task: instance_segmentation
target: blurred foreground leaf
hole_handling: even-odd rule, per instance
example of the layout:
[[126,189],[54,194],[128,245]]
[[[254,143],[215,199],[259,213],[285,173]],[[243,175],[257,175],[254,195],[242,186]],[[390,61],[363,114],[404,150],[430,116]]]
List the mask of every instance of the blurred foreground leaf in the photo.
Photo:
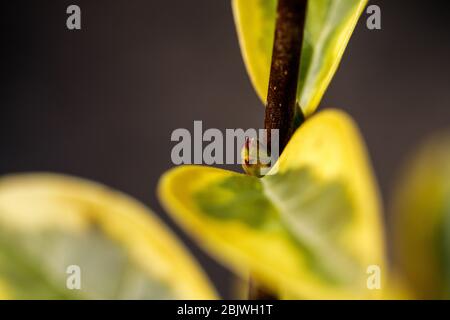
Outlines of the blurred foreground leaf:
[[428,140],[411,159],[396,189],[392,213],[394,217],[394,236],[396,260],[399,274],[408,282],[417,298],[428,299],[450,299],[450,135],[440,135]]
[[[298,86],[297,99],[305,115],[310,116],[317,107],[331,80],[337,69],[348,42],[358,20],[368,0],[313,0],[308,2],[308,8],[302,53],[300,77]],[[244,60],[252,82],[262,101],[266,101],[267,95],[276,19],[276,0],[233,0],[233,10],[239,39]]]
[[366,269],[370,265],[378,265],[384,271],[384,249],[378,196],[366,154],[358,133],[349,117],[340,112],[328,110],[313,117],[297,130],[278,161],[278,173],[258,178],[218,169],[198,166],[181,166],[166,173],[160,181],[159,195],[168,212],[212,255],[244,276],[250,273],[261,284],[284,297],[297,298],[365,298],[374,296],[373,291],[368,290]]
[[[191,257],[168,229],[144,206],[128,196],[91,182],[65,176],[45,174],[25,174],[0,178],[0,297],[15,299],[202,299],[215,298],[215,294],[205,277]],[[80,266],[81,290],[69,290],[65,284],[70,274],[65,273],[70,265]]]

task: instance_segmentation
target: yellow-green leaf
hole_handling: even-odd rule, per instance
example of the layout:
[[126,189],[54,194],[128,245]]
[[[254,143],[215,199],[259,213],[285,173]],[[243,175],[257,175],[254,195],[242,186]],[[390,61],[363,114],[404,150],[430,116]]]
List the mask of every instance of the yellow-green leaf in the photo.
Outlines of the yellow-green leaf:
[[374,292],[367,289],[367,266],[377,265],[384,271],[384,252],[378,196],[366,154],[358,133],[349,117],[338,111],[329,110],[312,117],[297,130],[278,161],[278,172],[261,179],[215,168],[196,166],[184,166],[173,169],[162,177],[159,187],[160,198],[170,214],[211,254],[244,277],[250,273],[265,286],[285,297],[302,298],[361,298],[374,297]]
[[[95,183],[71,177],[51,174],[25,174],[0,177],[0,298],[21,299],[208,299],[217,297],[205,276],[189,254],[154,214],[134,199]],[[77,289],[79,283],[82,289]]]
[[399,274],[404,278],[413,290],[416,298],[429,299],[450,298],[450,135],[440,135],[430,139],[410,158],[412,159],[405,169],[394,194],[394,203],[392,212],[394,225],[393,233],[395,244],[395,254]]
[[[305,115],[308,116],[314,112],[318,105],[338,67],[339,63],[356,24],[368,0],[310,0],[308,4],[307,14],[302,54],[300,75],[297,93],[297,99]],[[261,100],[266,101],[267,95],[276,16],[276,0],[233,0],[233,10],[243,57],[252,82]]]

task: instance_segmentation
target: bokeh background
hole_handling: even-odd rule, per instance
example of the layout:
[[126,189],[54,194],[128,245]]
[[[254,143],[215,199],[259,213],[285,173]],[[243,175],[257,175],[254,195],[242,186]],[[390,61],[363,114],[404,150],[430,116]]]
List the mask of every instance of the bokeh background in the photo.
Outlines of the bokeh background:
[[[240,54],[229,0],[156,1],[140,0],[115,0],[29,1],[17,0],[2,4],[0,127],[0,175],[17,172],[46,171],[65,173],[96,180],[134,196],[147,204],[173,228],[191,249],[226,298],[233,295],[233,276],[203,253],[172,223],[158,203],[155,193],[157,182],[161,174],[171,167],[171,132],[177,128],[193,129],[193,120],[202,120],[205,128],[260,128],[263,123],[264,110],[249,81]],[[355,118],[366,140],[386,206],[397,176],[410,151],[432,132],[450,127],[450,79],[449,3],[442,1],[379,0],[370,2],[381,6],[382,12],[382,30],[370,31],[364,26],[367,15],[363,16],[349,45],[340,68],[321,105],[321,109],[331,107],[344,109]],[[82,31],[66,30],[66,7],[71,4],[80,5],[82,12]]]

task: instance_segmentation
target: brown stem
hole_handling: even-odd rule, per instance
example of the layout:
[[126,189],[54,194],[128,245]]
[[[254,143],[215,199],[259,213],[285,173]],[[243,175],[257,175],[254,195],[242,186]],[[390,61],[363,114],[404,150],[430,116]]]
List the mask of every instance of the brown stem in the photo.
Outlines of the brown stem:
[[303,120],[303,115],[300,108],[296,108],[296,96],[299,72],[304,29],[307,5],[307,0],[278,0],[276,25],[273,49],[270,75],[265,118],[265,127],[268,131],[267,145],[270,149],[271,141],[270,129],[279,129],[279,150],[281,152],[289,141],[295,129],[294,124],[294,119],[296,116]]
[[[279,129],[279,151],[281,153],[289,141],[295,129],[294,120],[297,120],[297,125],[304,120],[301,109],[296,107],[296,97],[305,22],[307,5],[307,0],[278,0],[276,25],[270,75],[266,110],[265,117],[265,128],[267,131],[267,139],[266,144],[269,151],[271,146],[271,129]],[[257,283],[254,278],[250,277],[249,292],[249,299],[256,300],[260,300],[277,299],[277,296],[261,287]]]
[[248,299],[251,300],[277,300],[278,298],[276,295],[258,285],[254,278],[250,277],[249,284]]

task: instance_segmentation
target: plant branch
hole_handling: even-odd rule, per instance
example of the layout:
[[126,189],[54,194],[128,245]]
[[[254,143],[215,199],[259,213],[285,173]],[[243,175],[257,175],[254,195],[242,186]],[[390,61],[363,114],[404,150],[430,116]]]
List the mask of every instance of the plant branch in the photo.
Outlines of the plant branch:
[[270,149],[271,141],[270,129],[279,129],[279,150],[282,151],[289,141],[295,129],[294,120],[296,116],[303,120],[304,118],[300,108],[296,108],[296,97],[304,29],[306,16],[307,0],[278,0],[276,25],[272,57],[267,102],[265,117],[265,127],[268,131],[267,145]]
[[[296,98],[304,30],[308,0],[278,0],[276,25],[271,66],[265,118],[265,128],[267,131],[267,139],[266,143],[269,153],[271,146],[271,129],[279,129],[279,151],[281,153],[289,141],[295,129],[295,117],[299,122],[303,122],[304,118],[301,109],[296,107]],[[250,277],[249,290],[249,299],[256,300],[260,300],[277,299],[276,295],[259,286],[253,277]]]

